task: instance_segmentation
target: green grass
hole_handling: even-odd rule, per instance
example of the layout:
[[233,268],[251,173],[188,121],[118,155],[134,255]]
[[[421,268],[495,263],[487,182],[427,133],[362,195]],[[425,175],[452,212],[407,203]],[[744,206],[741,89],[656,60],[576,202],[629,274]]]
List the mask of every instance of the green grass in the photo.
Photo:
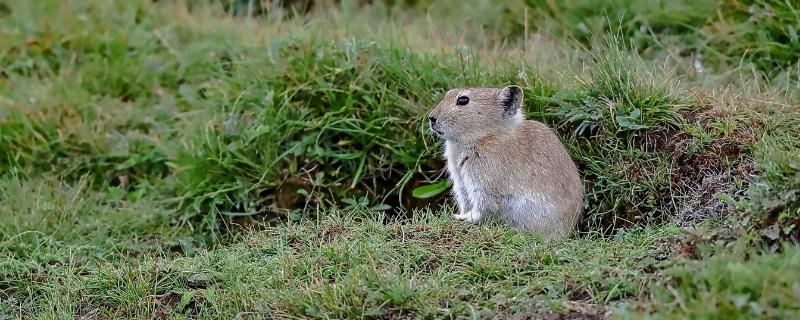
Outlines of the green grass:
[[[420,210],[412,219],[400,221],[366,213],[345,213],[333,211],[315,221],[307,220],[236,237],[236,244],[201,252],[191,257],[169,255],[165,253],[129,257],[125,255],[109,256],[89,262],[75,261],[74,257],[53,263],[44,270],[16,270],[5,274],[4,284],[15,286],[11,296],[19,292],[30,295],[26,298],[18,297],[22,309],[38,317],[62,317],[94,310],[104,317],[150,317],[158,312],[193,315],[204,319],[244,314],[284,317],[326,317],[341,318],[411,314],[426,317],[454,315],[505,316],[551,312],[541,301],[557,306],[559,301],[574,300],[580,304],[561,311],[599,313],[611,302],[640,296],[651,278],[650,270],[669,254],[668,246],[658,240],[675,234],[676,230],[668,228],[632,230],[607,239],[585,238],[547,244],[535,235],[518,233],[500,224],[475,226],[458,223],[446,216]],[[22,263],[27,258],[5,254],[8,264]],[[71,284],[64,287],[48,287],[47,283]]]
[[[797,116],[796,36],[798,7],[792,1],[528,1],[524,2],[471,0],[466,6],[424,1],[365,2],[347,1],[333,5],[250,6],[247,1],[70,1],[0,1],[0,318],[369,318],[530,317],[715,318],[789,317],[797,313],[798,281],[785,271],[797,265],[800,123]],[[418,199],[413,190],[443,181],[440,142],[427,132],[425,114],[450,87],[499,86],[513,83],[524,87],[526,114],[555,128],[581,172],[586,191],[585,215],[575,238],[553,243],[497,223],[473,227],[449,219],[452,204],[445,192]]]
[[[713,0],[690,1],[578,0],[561,1],[557,3],[544,0],[529,0],[525,2],[534,23],[532,27],[577,39],[589,44],[596,44],[596,35],[608,32],[619,32],[629,41],[637,46],[637,51],[650,56],[662,55],[664,50],[671,50],[670,55],[698,57],[696,61],[721,73],[731,69],[743,68],[748,71],[766,73],[768,78],[790,78],[797,82],[797,61],[800,56],[800,48],[796,30],[800,19],[798,3],[794,1],[742,0],[727,1]],[[516,10],[516,18],[520,19],[521,10]]]
[[[705,259],[697,261],[693,260],[687,261],[680,265],[666,270],[665,274],[669,280],[665,286],[661,286],[653,290],[659,302],[639,315],[647,317],[673,319],[690,317],[708,319],[796,318],[800,313],[800,306],[797,299],[798,294],[797,275],[792,271],[800,265],[800,254],[796,246],[787,246],[780,253],[768,252],[753,252],[751,248],[739,248],[714,253]],[[647,314],[656,311],[653,315]]]

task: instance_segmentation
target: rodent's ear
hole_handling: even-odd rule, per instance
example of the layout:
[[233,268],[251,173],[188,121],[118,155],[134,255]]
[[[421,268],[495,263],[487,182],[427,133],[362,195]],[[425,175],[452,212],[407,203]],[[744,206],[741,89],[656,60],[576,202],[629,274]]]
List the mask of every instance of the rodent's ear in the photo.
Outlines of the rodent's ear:
[[500,92],[497,97],[498,104],[503,107],[503,117],[506,118],[514,117],[520,109],[523,99],[523,91],[521,87],[515,85],[511,85],[503,88]]

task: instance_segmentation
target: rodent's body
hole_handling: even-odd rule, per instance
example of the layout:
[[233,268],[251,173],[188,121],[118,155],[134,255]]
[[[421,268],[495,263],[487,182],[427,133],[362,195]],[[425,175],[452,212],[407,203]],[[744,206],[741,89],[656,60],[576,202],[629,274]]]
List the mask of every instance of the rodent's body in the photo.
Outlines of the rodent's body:
[[[576,167],[554,132],[542,123],[523,119],[519,107],[521,103],[521,90],[510,93],[511,97],[504,96],[504,89],[458,89],[460,93],[452,94],[453,89],[431,116],[432,128],[445,138],[445,156],[454,194],[459,206],[459,213],[455,218],[475,223],[479,222],[487,215],[495,214],[506,220],[519,229],[533,231],[556,239],[569,237],[577,222],[583,205],[583,189]],[[443,107],[443,103],[456,97],[463,99],[465,93],[473,96],[472,100],[478,105],[472,109]],[[492,117],[492,106],[496,106],[499,121],[485,125],[474,125]],[[468,114],[475,111],[470,119],[454,117],[456,112]],[[460,122],[473,122],[472,127],[464,128]],[[503,104],[513,102],[517,105],[503,108]],[[450,116],[456,118],[452,123],[445,123]]]
[[[538,122],[527,120],[505,134],[486,137],[473,144],[453,142],[445,142],[445,155],[448,165],[448,172],[453,183],[453,190],[460,206],[464,207],[464,213],[477,209],[474,204],[479,204],[480,210],[473,211],[488,214],[495,213],[506,219],[514,226],[520,229],[538,232],[557,238],[569,237],[579,215],[583,204],[581,182],[574,165],[561,145],[552,146],[552,141],[558,142],[557,137],[545,126]],[[525,161],[519,161],[520,155],[525,155]],[[554,162],[550,159],[562,159]],[[470,220],[475,217],[463,217]]]

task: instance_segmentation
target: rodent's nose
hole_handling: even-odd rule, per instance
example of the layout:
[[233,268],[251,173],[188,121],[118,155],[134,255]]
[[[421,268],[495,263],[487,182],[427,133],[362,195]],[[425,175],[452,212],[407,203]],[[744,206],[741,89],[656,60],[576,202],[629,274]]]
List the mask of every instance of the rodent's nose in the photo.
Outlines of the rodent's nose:
[[428,119],[430,123],[431,124],[435,124],[437,119],[435,117],[431,116],[429,116]]

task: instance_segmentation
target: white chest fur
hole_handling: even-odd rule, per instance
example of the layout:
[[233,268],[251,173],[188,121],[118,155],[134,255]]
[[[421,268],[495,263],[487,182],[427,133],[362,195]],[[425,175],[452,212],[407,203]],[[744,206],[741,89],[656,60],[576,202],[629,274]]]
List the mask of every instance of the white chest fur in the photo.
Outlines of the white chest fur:
[[530,225],[549,219],[549,214],[554,208],[551,202],[542,194],[535,191],[535,187],[514,175],[504,175],[483,165],[472,147],[449,142],[445,143],[445,155],[449,175],[452,183],[453,193],[458,203],[459,213],[455,215],[456,219],[472,222],[478,222],[485,213],[494,212],[511,219],[516,225]]
[[451,178],[457,174],[458,169],[455,163],[457,163],[457,147],[451,142],[447,141],[445,144],[445,152],[444,154],[447,161],[447,166],[448,172],[451,176]]
[[454,183],[459,185],[459,187],[463,187],[463,183],[466,175],[468,175],[468,170],[465,170],[464,165],[468,157],[468,149],[448,141],[445,144],[445,157],[447,161],[447,167],[450,177]]
[[480,202],[477,191],[477,187],[468,166],[465,166],[465,161],[469,160],[469,152],[470,148],[464,147],[449,141],[445,143],[445,157],[447,161],[447,168],[452,184],[453,193],[458,203],[459,213],[456,218],[470,221],[479,219],[479,216],[472,217],[474,206]]

